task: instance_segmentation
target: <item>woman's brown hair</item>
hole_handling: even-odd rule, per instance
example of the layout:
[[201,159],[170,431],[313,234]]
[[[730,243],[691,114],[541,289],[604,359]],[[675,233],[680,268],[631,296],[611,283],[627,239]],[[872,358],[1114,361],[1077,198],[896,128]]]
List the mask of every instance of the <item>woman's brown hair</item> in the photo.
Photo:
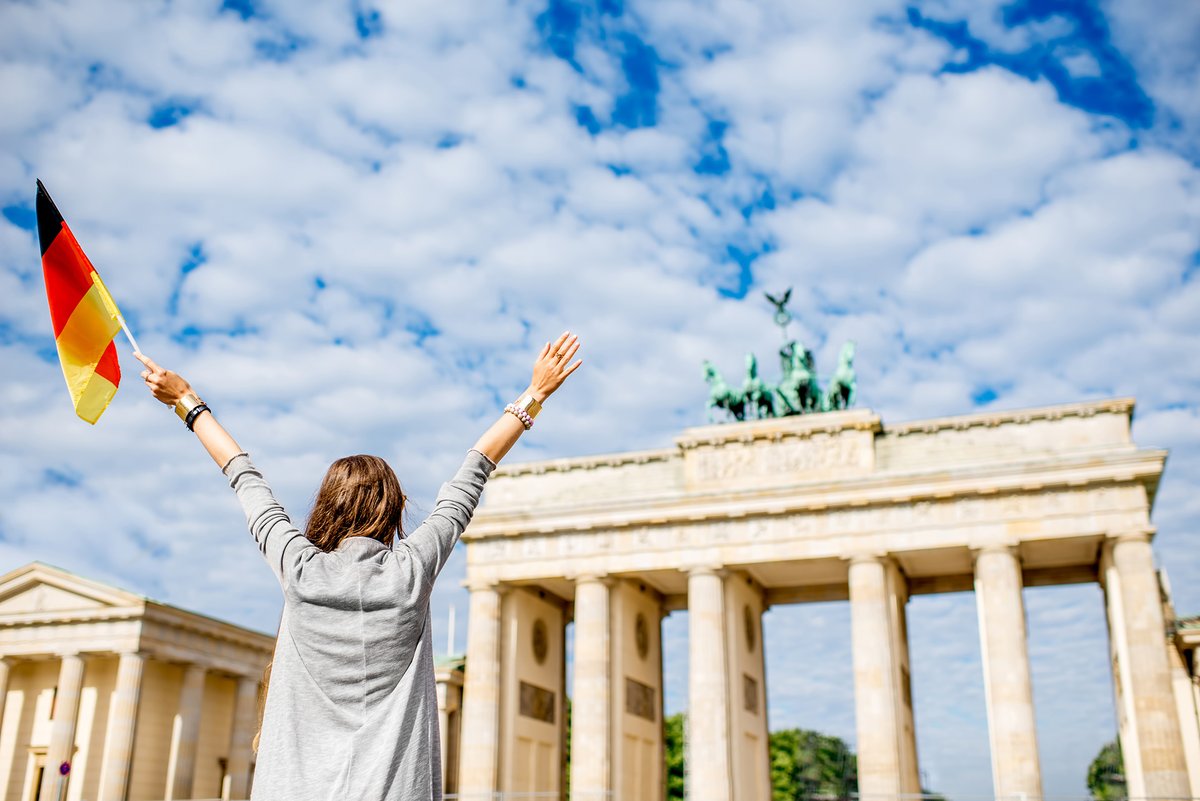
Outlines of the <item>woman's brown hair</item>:
[[390,467],[382,458],[368,455],[356,455],[338,459],[330,466],[317,493],[304,535],[320,550],[328,552],[336,549],[343,539],[352,536],[370,537],[390,546],[398,532],[402,535],[402,518],[406,500],[399,481]]

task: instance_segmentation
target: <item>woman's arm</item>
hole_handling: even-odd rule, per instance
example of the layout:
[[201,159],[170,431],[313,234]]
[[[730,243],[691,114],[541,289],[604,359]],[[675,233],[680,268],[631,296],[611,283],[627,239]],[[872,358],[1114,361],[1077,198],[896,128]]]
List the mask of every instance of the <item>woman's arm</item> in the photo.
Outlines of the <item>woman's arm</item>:
[[[198,415],[193,422],[193,430],[202,444],[218,466],[223,469],[236,456],[243,451],[233,438],[215,418],[210,410]],[[168,406],[177,407],[185,397],[194,393],[188,382],[178,374],[160,367],[153,360],[141,353],[134,353],[135,357],[147,367],[140,375],[155,397]]]
[[[555,342],[545,344],[535,362],[531,383],[520,397],[531,396],[541,405],[582,364],[582,360],[571,361],[580,346],[577,336],[568,332],[563,333]],[[478,440],[473,449],[485,454],[493,463],[498,463],[508,452],[526,429],[523,423],[517,416],[506,411]]]
[[[396,549],[409,551],[424,571],[426,579],[432,582],[442,570],[460,536],[472,518],[485,484],[495,465],[511,448],[526,429],[522,419],[506,410],[495,423],[481,436],[455,476],[441,488],[433,511],[419,527],[396,545]],[[520,397],[532,396],[539,404],[548,398],[583,362],[571,360],[579,348],[578,338],[566,332],[553,343],[547,342],[536,359],[530,385]]]
[[[246,514],[250,532],[262,554],[285,589],[299,574],[306,560],[319,552],[293,524],[262,475],[232,437],[209,411],[203,411],[191,420],[192,429],[211,457],[226,474]],[[141,376],[156,398],[165,404],[186,410],[199,403],[187,381],[176,373],[162,368],[142,353],[134,354],[146,367]]]

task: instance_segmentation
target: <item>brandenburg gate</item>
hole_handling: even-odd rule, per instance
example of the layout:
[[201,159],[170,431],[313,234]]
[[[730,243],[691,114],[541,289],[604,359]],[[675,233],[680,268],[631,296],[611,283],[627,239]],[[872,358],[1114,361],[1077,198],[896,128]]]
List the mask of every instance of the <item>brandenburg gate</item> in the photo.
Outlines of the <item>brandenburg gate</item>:
[[560,794],[565,786],[566,623],[574,621],[570,797],[579,801],[658,801],[664,796],[661,618],[672,610],[688,609],[689,683],[687,757],[691,801],[750,801],[770,798],[762,614],[772,604],[849,600],[861,797],[887,799],[921,791],[910,686],[905,604],[912,595],[973,590],[976,594],[995,795],[1037,800],[1042,790],[1022,588],[1099,581],[1105,592],[1117,713],[1130,797],[1190,797],[1180,724],[1170,678],[1162,601],[1151,549],[1151,511],[1166,452],[1140,448],[1131,441],[1132,400],[1117,399],[1010,412],[989,412],[885,426],[870,410],[849,410],[687,429],[666,449],[508,465],[492,476],[484,506],[466,533],[470,610],[459,782],[460,799],[491,799],[496,792]]

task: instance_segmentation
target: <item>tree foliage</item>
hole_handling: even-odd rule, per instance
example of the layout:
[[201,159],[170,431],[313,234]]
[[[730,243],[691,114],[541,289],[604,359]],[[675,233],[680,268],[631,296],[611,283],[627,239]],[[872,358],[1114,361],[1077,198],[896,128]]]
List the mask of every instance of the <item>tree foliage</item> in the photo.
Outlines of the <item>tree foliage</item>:
[[683,801],[685,789],[685,773],[684,762],[685,758],[684,733],[686,717],[683,712],[664,718],[664,730],[666,759],[666,801]]
[[1115,740],[1104,745],[1089,766],[1087,777],[1087,785],[1093,799],[1100,801],[1119,801],[1126,797],[1127,789],[1123,771],[1123,759],[1119,740]]
[[812,799],[846,799],[857,790],[857,759],[842,739],[802,729],[786,729],[771,733],[769,741],[772,789],[772,801],[808,801]]
[[[771,733],[769,737],[769,753],[772,788],[772,801],[844,801],[857,792],[857,757],[847,744],[839,738],[801,729],[787,729]],[[685,797],[685,745],[686,713],[679,713],[664,718],[664,740],[666,783],[666,801],[683,801]],[[930,796],[928,801],[945,801],[939,796]]]

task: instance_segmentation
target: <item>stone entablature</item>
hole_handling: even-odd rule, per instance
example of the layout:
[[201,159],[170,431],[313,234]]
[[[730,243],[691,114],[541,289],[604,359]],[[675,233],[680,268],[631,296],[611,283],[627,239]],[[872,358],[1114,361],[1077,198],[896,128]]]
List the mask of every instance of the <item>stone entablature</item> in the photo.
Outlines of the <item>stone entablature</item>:
[[[486,511],[478,517],[467,536],[478,539],[487,534],[481,523],[538,509],[538,517],[555,508],[610,508],[613,500],[640,507],[645,497],[672,498],[704,494],[707,484],[720,477],[716,492],[762,491],[764,478],[768,487],[818,483],[847,474],[857,476],[920,475],[977,464],[993,469],[999,464],[1067,460],[1072,455],[1137,453],[1128,430],[1134,402],[1129,398],[1008,412],[983,413],[911,422],[884,427],[876,414],[865,410],[826,413],[818,416],[697,427],[685,430],[673,448],[540,461],[498,468],[489,482]],[[743,479],[729,464],[745,468],[750,474]]]
[[485,504],[466,534],[470,580],[491,581],[539,580],[570,598],[570,587],[561,578],[577,573],[636,573],[669,597],[684,593],[680,548],[694,561],[743,567],[768,590],[796,598],[806,587],[816,598],[845,597],[847,558],[855,553],[890,553],[899,560],[916,593],[971,588],[972,551],[992,543],[1018,544],[1029,584],[1095,580],[1102,539],[1113,532],[1148,530],[1150,508],[1166,456],[1166,451],[1136,448],[1129,435],[1133,401],[1120,399],[1010,412],[984,413],[886,426],[868,409],[684,430],[673,449],[547,461],[501,468],[491,478]]

